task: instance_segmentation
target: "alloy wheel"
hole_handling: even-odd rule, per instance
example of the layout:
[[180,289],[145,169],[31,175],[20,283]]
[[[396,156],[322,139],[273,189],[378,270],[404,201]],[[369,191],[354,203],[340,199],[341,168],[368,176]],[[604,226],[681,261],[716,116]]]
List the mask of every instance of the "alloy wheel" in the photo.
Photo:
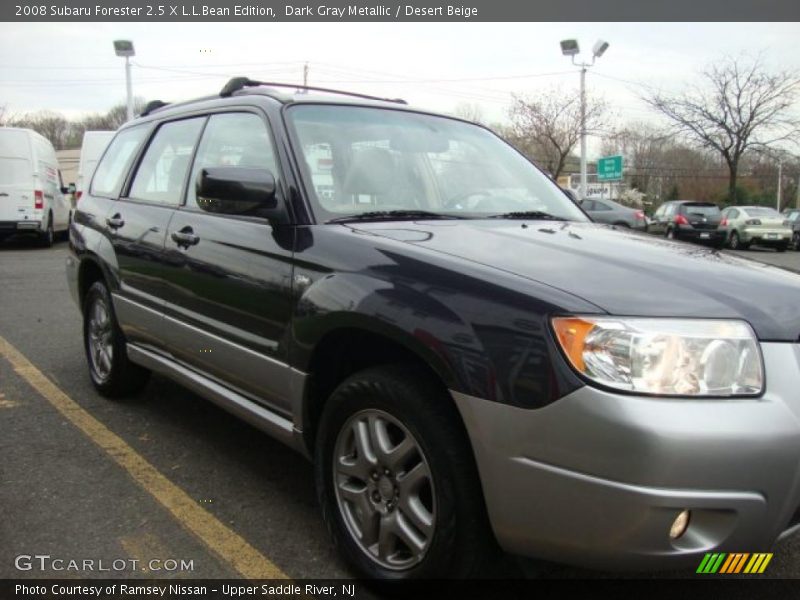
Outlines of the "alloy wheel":
[[333,458],[333,481],[338,508],[347,528],[361,550],[373,561],[385,568],[401,571],[409,569],[421,562],[431,544],[435,530],[436,514],[433,477],[428,463],[417,440],[401,422],[386,412],[375,409],[367,409],[354,414],[342,427],[336,441]]
[[91,308],[88,326],[88,337],[89,354],[92,370],[99,382],[106,382],[110,376],[113,365],[114,350],[113,345],[113,327],[109,308],[101,298],[96,298]]

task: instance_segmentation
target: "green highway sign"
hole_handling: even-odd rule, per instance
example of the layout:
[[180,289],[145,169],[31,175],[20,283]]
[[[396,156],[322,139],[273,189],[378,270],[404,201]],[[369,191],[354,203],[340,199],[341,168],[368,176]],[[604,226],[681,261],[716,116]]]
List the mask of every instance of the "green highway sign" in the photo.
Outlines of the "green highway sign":
[[623,158],[620,154],[616,156],[602,157],[597,160],[597,175],[598,181],[614,181],[622,179],[623,169]]

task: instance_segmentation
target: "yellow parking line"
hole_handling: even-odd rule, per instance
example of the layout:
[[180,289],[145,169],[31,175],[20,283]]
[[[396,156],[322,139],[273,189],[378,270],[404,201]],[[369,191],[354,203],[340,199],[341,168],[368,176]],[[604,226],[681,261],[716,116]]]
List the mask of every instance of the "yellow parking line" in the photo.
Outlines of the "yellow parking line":
[[0,335],[0,353],[27,382],[65,417],[111,457],[146,491],[171,513],[184,527],[196,535],[216,554],[246,578],[281,579],[289,578],[280,569],[245,540],[200,506],[185,492],[169,480],[125,442],[63,392],[14,347]]

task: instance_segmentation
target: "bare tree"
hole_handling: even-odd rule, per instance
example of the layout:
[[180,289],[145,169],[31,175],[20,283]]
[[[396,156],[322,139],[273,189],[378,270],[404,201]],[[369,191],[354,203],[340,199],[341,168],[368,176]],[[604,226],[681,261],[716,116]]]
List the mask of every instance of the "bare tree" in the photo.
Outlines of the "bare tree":
[[70,123],[63,115],[49,111],[39,111],[34,113],[28,113],[13,117],[8,121],[8,125],[12,126],[32,129],[48,139],[53,145],[55,149],[61,149],[66,147],[68,137],[70,130]]
[[[579,94],[554,88],[533,97],[514,96],[513,104],[509,114],[513,133],[511,141],[521,148],[534,148],[537,155],[535,160],[555,178],[561,174],[567,158],[580,140],[581,128],[581,107]],[[587,102],[586,117],[586,125],[587,133],[592,134],[599,132],[604,124],[603,119],[607,108],[604,101],[590,98]]]
[[654,93],[643,98],[649,105],[672,121],[676,129],[703,146],[719,154],[728,168],[728,201],[735,204],[737,199],[736,188],[741,157],[751,148],[762,147],[788,140],[800,133],[800,121],[791,112],[800,84],[800,76],[793,71],[768,72],[759,59],[747,61],[727,57],[720,65],[713,66],[703,72],[703,85],[681,94],[670,95]]
[[453,114],[458,117],[475,123],[482,124],[484,123],[484,112],[481,106],[476,103],[463,102],[459,104],[456,107]]

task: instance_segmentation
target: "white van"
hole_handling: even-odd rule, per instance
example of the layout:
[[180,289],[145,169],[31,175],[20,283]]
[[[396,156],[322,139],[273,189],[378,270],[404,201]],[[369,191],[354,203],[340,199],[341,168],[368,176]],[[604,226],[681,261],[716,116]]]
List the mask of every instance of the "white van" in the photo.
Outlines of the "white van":
[[108,145],[115,135],[116,131],[86,131],[84,134],[81,149],[75,195],[76,201],[80,200],[83,190],[87,188],[91,180],[93,174],[98,162]]
[[30,129],[0,127],[0,240],[18,233],[30,233],[37,234],[45,246],[52,245],[55,235],[68,229],[71,218],[71,207],[65,196],[66,189],[63,185],[54,148],[46,138]]

